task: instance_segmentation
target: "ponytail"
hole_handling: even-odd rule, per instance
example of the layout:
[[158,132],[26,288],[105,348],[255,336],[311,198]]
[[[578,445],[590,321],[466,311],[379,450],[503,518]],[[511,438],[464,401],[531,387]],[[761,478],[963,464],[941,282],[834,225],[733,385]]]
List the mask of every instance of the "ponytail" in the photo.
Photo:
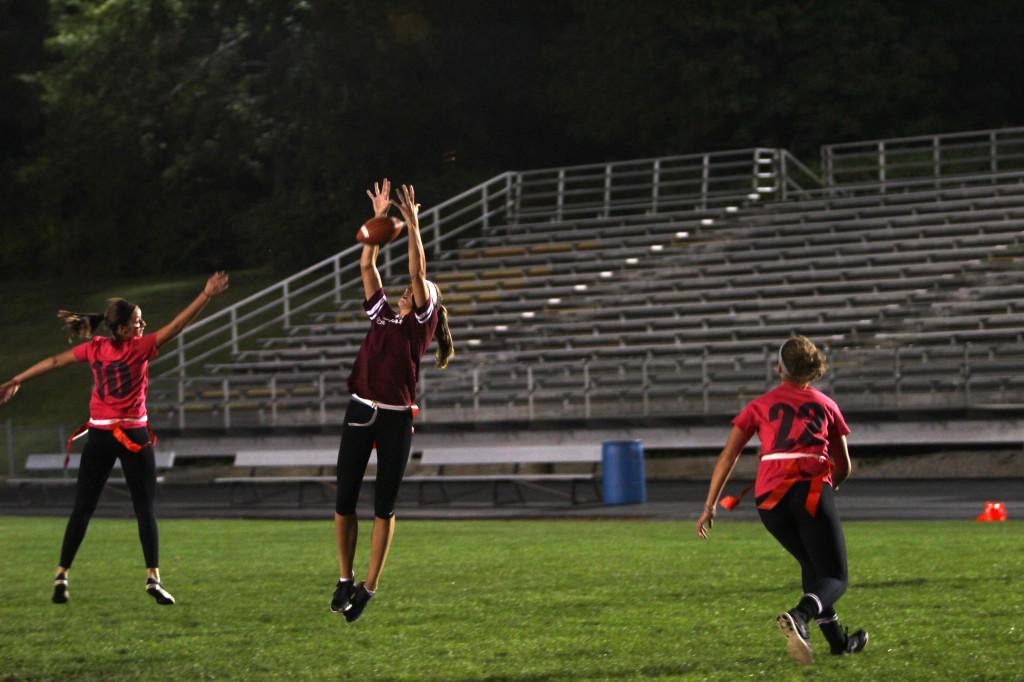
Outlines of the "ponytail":
[[443,369],[447,367],[450,359],[455,355],[454,347],[448,320],[448,313],[446,308],[442,303],[440,288],[434,284],[434,290],[437,295],[438,319],[438,326],[435,335],[437,343],[437,347],[435,355],[437,368]]
[[67,340],[70,345],[75,337],[90,338],[94,335],[99,326],[103,321],[104,317],[102,314],[92,313],[77,313],[62,309],[58,311],[57,316],[64,324],[68,335]]
[[123,299],[115,298],[108,301],[108,308],[104,314],[90,313],[77,313],[62,309],[58,311],[57,316],[65,325],[68,335],[68,343],[72,343],[75,336],[89,339],[97,333],[101,323],[116,334],[117,330],[120,326],[129,324],[136,306]]

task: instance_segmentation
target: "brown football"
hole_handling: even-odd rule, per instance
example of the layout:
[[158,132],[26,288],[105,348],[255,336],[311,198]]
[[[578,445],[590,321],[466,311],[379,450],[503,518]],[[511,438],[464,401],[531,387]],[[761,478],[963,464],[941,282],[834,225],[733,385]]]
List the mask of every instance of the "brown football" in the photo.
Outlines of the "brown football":
[[360,243],[383,245],[395,239],[403,229],[404,223],[399,219],[389,216],[371,218],[362,225],[357,232],[356,238]]

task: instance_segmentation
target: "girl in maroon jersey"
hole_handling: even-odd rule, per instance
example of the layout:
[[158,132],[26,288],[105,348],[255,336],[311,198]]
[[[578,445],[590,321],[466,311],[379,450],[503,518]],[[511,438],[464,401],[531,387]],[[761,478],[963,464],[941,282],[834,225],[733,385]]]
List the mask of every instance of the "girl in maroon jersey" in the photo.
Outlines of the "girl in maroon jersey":
[[[368,190],[376,218],[387,215],[391,204],[399,208],[408,226],[408,263],[411,282],[399,300],[397,312],[389,306],[376,265],[379,246],[363,246],[360,263],[365,296],[364,306],[372,325],[360,347],[347,383],[351,398],[347,411],[338,457],[335,526],[340,576],[331,603],[331,610],[343,614],[350,623],[358,618],[375,592],[392,540],[395,526],[394,505],[410,452],[415,395],[421,360],[437,330],[437,366],[444,369],[454,352],[447,317],[437,286],[426,279],[426,262],[419,229],[417,204],[412,186],[402,186],[396,203],[390,200],[390,182],[385,178],[381,186],[375,183],[373,191]],[[377,468],[374,496],[374,520],[368,569],[365,581],[354,584],[353,563],[357,538],[356,502],[374,442],[377,450]]]
[[[849,429],[835,401],[809,385],[826,372],[824,356],[808,338],[795,335],[780,346],[777,370],[782,383],[748,404],[733,421],[732,430],[715,466],[704,508],[696,523],[697,536],[706,539],[714,521],[719,498],[741,452],[756,430],[762,447],[754,491],[763,525],[800,563],[804,593],[796,607],[779,615],[776,621],[787,639],[790,654],[800,663],[811,663],[812,656],[807,623],[815,619],[834,654],[856,653],[864,649],[869,637],[863,629],[851,634],[842,629],[833,606],[847,588],[847,566],[845,542],[833,493],[852,471],[846,440]],[[731,508],[739,502],[725,498],[722,505]]]
[[[25,381],[74,362],[88,362],[94,378],[87,441],[82,453],[77,480],[74,506],[65,531],[52,600],[56,603],[68,602],[68,574],[106,481],[116,460],[120,460],[135,512],[147,570],[146,591],[161,605],[171,605],[175,600],[160,583],[158,533],[154,504],[156,480],[154,453],[147,424],[146,399],[149,360],[156,356],[160,347],[178,335],[199,313],[211,298],[228,288],[228,275],[219,271],[208,279],[202,292],[168,324],[154,334],[144,335],[146,325],[140,308],[122,299],[113,299],[104,314],[80,314],[62,310],[58,314],[71,334],[89,338],[87,342],[37,363],[0,386],[0,404],[7,402]],[[102,323],[112,332],[112,337],[92,336]]]

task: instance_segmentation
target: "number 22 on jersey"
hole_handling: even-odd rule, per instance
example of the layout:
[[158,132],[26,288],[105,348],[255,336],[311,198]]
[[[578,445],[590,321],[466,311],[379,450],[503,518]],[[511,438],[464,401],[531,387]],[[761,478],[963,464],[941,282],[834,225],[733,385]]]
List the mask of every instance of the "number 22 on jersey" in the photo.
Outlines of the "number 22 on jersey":
[[[824,445],[826,441],[819,435],[826,416],[824,407],[817,403],[810,402],[801,404],[795,411],[791,405],[779,402],[771,406],[768,411],[768,417],[770,421],[781,420],[777,430],[775,442],[772,448],[772,452],[785,452],[797,446],[806,447]],[[796,438],[791,437],[795,421],[798,430],[803,425],[802,430]]]

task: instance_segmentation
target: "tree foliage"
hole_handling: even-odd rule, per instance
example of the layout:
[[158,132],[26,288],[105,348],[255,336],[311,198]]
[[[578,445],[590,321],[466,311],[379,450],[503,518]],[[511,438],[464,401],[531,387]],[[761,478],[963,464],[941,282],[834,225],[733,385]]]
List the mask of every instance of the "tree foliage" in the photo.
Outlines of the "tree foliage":
[[888,3],[883,0],[737,2],[572,0],[542,2],[395,0],[385,4],[363,0],[49,0],[0,0],[0,197],[8,208],[0,228],[3,273],[190,271],[272,264],[282,269],[308,264],[351,243],[353,227],[366,215],[364,188],[378,176],[417,183],[421,195],[436,200],[502,170],[759,145],[788,146],[810,161],[821,143],[1012,124],[1024,104],[1024,86],[1015,73],[1024,51],[1024,5],[985,0],[970,3]]

